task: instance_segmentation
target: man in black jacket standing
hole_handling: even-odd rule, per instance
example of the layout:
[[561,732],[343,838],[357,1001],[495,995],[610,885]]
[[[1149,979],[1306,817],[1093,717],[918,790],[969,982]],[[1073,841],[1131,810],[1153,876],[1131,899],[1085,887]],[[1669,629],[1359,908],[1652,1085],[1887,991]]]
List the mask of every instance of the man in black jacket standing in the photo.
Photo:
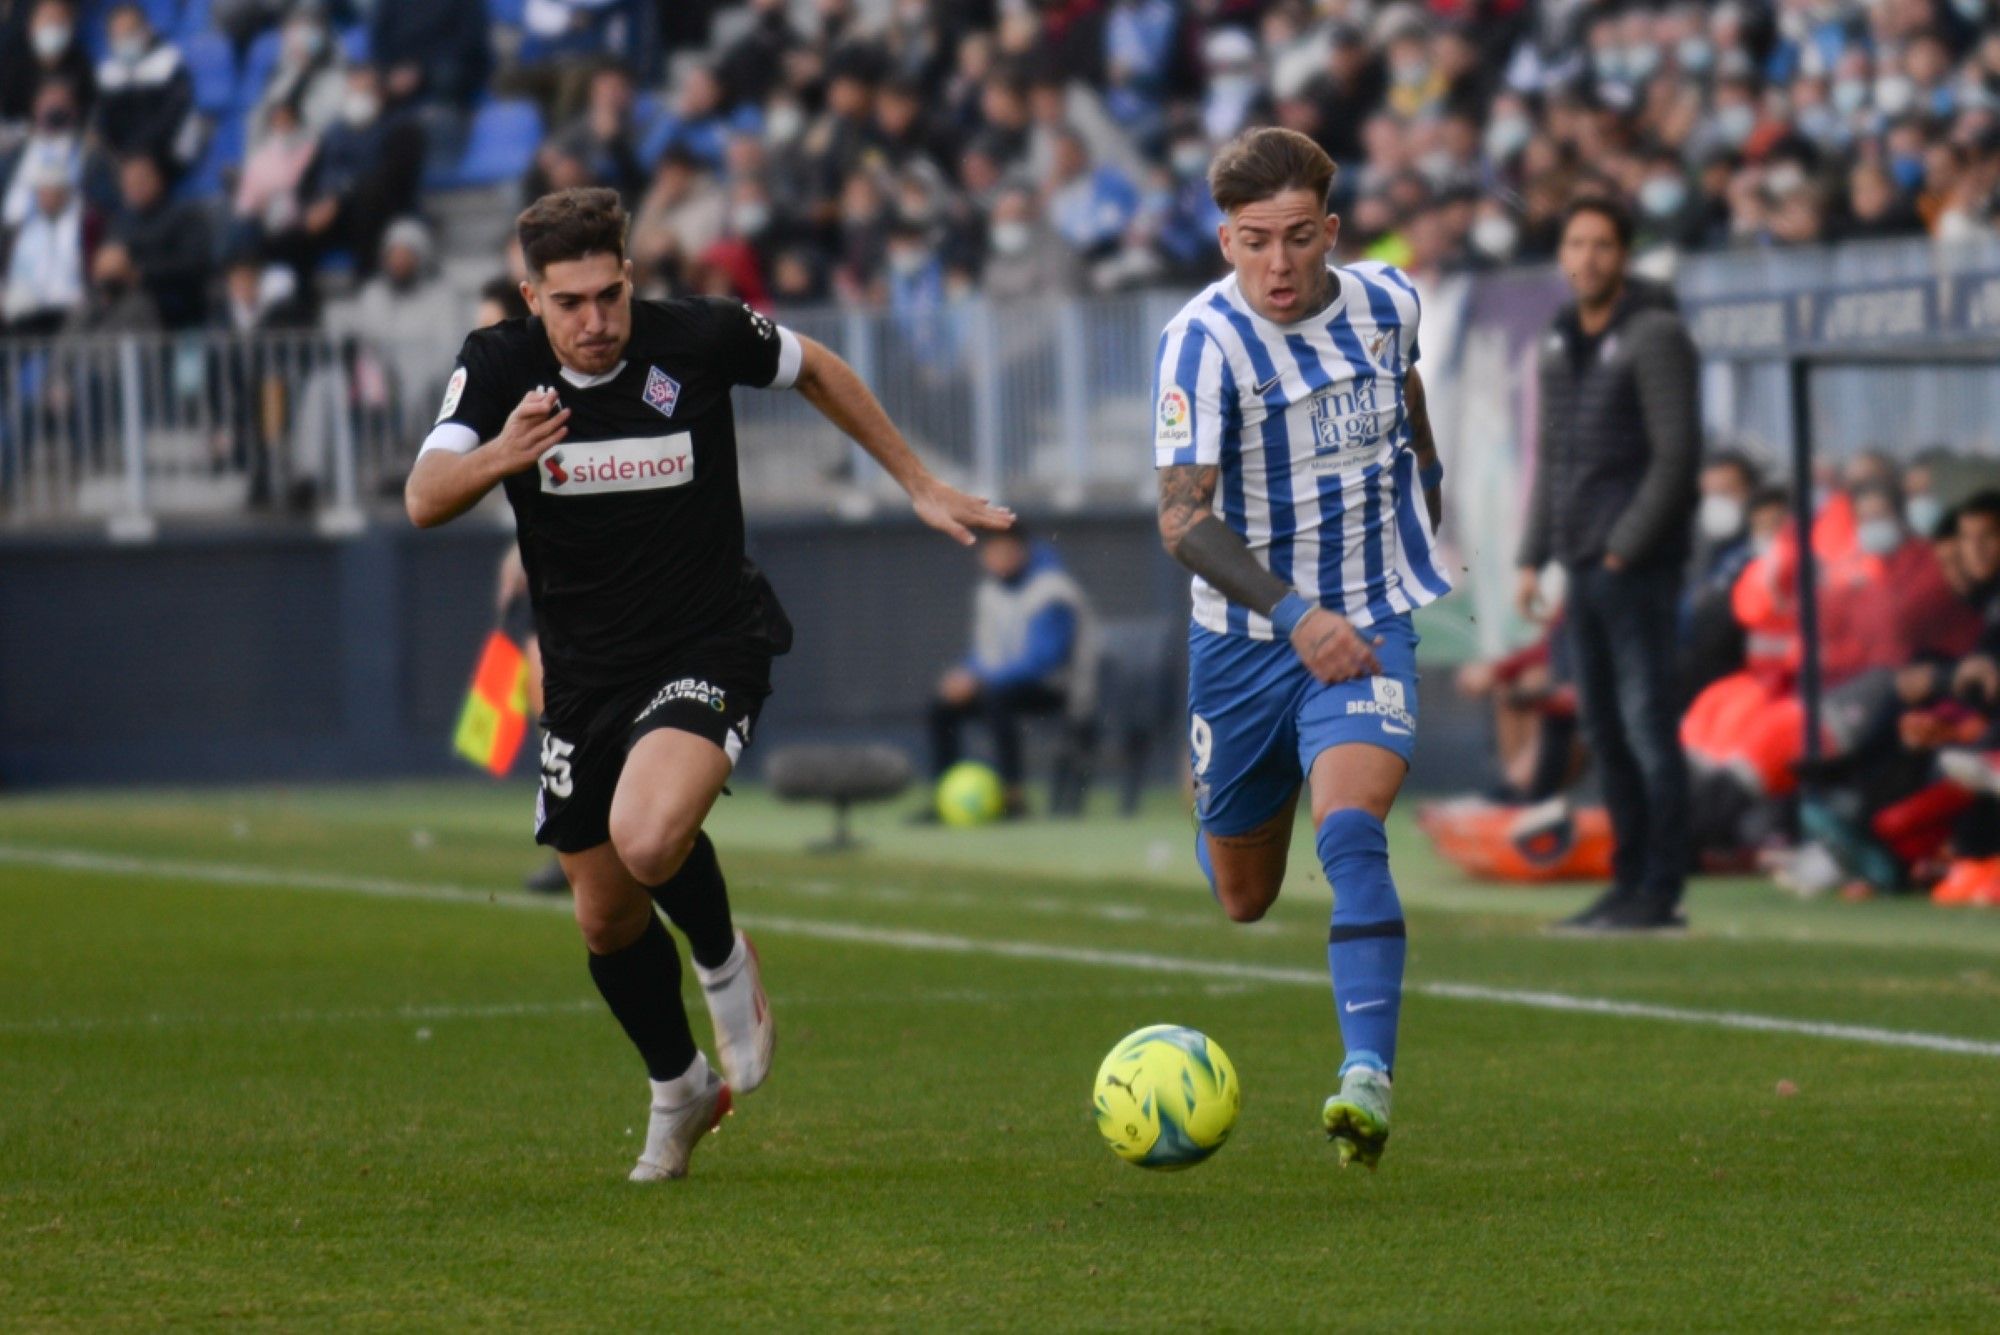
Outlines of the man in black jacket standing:
[[1613,886],[1562,927],[1609,933],[1672,931],[1686,925],[1679,907],[1687,870],[1689,782],[1677,729],[1681,702],[1675,670],[1677,609],[1697,498],[1700,445],[1697,355],[1669,292],[1626,276],[1632,224],[1622,209],[1611,202],[1587,198],[1570,206],[1557,258],[1577,300],[1558,315],[1540,356],[1541,445],[1526,534],[1521,549],[1518,600],[1524,614],[1537,618],[1539,572],[1552,559],[1568,574],[1568,618],[1585,732],[1597,760],[1616,841]]

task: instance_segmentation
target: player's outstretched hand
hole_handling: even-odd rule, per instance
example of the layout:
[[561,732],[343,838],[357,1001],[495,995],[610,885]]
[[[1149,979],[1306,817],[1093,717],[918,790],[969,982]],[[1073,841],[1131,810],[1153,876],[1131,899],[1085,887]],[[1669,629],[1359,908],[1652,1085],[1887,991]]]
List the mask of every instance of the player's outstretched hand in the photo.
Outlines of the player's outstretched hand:
[[557,393],[548,387],[529,391],[508,418],[500,434],[489,447],[499,452],[508,473],[519,472],[533,466],[541,456],[565,438],[570,409],[560,407]]
[[912,491],[912,503],[917,514],[926,524],[966,546],[976,541],[972,530],[1003,531],[1012,527],[1016,517],[1010,509],[967,494],[936,479],[931,479]]
[[1294,628],[1290,641],[1300,659],[1320,683],[1331,684],[1377,674],[1382,668],[1373,650],[1384,642],[1377,636],[1372,642],[1365,640],[1347,619],[1322,608],[1313,608]]

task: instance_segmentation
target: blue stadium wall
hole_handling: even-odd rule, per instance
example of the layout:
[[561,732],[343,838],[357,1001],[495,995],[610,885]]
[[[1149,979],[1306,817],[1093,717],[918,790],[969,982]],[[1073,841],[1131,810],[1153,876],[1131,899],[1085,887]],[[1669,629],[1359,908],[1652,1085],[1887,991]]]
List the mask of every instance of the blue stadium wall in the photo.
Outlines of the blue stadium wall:
[[[16,789],[53,786],[334,780],[469,773],[448,746],[480,640],[493,621],[492,588],[503,535],[465,524],[426,534],[387,524],[342,541],[265,532],[169,533],[147,546],[114,546],[94,537],[0,540],[0,786]],[[775,693],[745,767],[753,778],[763,755],[788,741],[881,738],[920,750],[919,710],[939,672],[963,652],[976,561],[914,523],[764,522],[753,526],[752,552],[776,585],[798,631],[795,651],[776,667]],[[1160,551],[1150,517],[1129,514],[1049,518],[1038,530],[1056,543],[1105,616],[1186,615],[1186,579]],[[1416,782],[1427,789],[1479,783],[1484,724],[1449,695],[1441,678],[1427,694]],[[1171,778],[1184,750],[1178,722],[1168,725],[1154,754],[1158,779]]]

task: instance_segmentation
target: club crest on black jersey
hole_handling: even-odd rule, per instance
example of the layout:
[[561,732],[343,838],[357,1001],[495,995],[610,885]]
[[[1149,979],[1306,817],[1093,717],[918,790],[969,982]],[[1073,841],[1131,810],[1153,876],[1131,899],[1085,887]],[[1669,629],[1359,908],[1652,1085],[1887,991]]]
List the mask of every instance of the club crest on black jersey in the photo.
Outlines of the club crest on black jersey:
[[541,387],[553,388],[569,415],[565,438],[529,468],[506,479],[549,679],[581,686],[612,686],[644,675],[676,647],[730,624],[770,590],[746,559],[731,391],[737,387],[772,387],[787,369],[796,375],[797,341],[767,318],[724,298],[632,302],[632,330],[620,364],[600,377],[577,377],[559,364],[538,318],[508,321],[467,336],[441,420],[459,422],[490,443],[525,396]]

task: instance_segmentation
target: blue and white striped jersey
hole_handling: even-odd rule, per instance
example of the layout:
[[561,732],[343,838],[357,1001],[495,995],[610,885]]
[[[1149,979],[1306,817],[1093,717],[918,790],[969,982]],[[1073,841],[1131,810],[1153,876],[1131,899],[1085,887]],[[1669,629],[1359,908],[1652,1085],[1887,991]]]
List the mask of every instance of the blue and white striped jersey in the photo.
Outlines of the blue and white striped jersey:
[[[1403,390],[1407,370],[1418,360],[1419,299],[1408,277],[1387,263],[1367,261],[1333,269],[1340,291],[1325,311],[1291,325],[1275,325],[1250,309],[1233,274],[1213,284],[1182,308],[1161,336],[1154,385],[1155,465],[1220,465],[1215,510],[1270,570],[1302,595],[1364,626],[1431,603],[1452,587],[1435,556],[1434,537],[1421,491]],[[1271,639],[1270,620],[1235,604],[1198,577],[1193,580],[1194,619],[1211,631]]]

